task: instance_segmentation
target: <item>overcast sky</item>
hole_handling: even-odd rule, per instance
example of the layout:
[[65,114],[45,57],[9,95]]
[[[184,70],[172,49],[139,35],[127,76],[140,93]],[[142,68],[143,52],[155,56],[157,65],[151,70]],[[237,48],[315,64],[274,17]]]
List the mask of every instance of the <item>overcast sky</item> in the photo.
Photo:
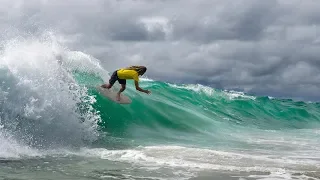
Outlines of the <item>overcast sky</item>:
[[98,58],[109,72],[116,68],[133,64],[147,65],[148,69],[147,74],[152,79],[183,83],[199,83],[225,89],[236,89],[260,95],[279,96],[297,98],[303,98],[307,100],[320,100],[320,0],[189,0],[54,0],[14,0],[0,0],[1,4],[0,30],[8,35],[7,28],[12,27],[17,28],[19,32],[29,32],[38,33],[46,29],[52,29],[68,40],[70,49],[84,51]]

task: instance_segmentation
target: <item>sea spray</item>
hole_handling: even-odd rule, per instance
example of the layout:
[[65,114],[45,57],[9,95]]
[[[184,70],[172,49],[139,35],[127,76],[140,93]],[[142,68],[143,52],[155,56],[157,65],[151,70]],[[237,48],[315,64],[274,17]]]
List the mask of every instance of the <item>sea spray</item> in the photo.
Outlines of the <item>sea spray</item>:
[[66,51],[62,48],[58,48],[61,52],[52,46],[57,46],[55,41],[49,41],[47,34],[40,38],[17,38],[7,42],[1,52],[0,70],[1,74],[0,79],[1,85],[0,92],[1,96],[0,101],[2,131],[10,132],[12,137],[18,142],[39,148],[51,148],[55,147],[82,146],[83,141],[93,142],[99,135],[97,131],[97,122],[101,119],[91,105],[95,100],[87,94],[87,89],[78,85],[70,74],[70,70],[62,65],[67,63],[69,59],[64,57],[61,64],[61,58],[57,58],[57,54],[67,55],[71,51]]

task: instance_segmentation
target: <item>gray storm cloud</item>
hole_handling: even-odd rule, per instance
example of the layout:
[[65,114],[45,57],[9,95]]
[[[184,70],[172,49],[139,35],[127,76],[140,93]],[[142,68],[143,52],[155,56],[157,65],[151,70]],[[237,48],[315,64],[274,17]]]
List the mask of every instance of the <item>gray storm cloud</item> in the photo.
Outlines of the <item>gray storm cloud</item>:
[[112,71],[116,68],[133,64],[143,64],[149,67],[147,74],[150,78],[171,82],[188,83],[202,83],[213,87],[227,89],[237,89],[260,95],[278,96],[314,100],[319,100],[320,64],[320,1],[310,0],[301,1],[295,0],[241,0],[237,1],[229,0],[222,1],[218,0],[166,0],[162,1],[96,0],[89,1],[81,0],[59,0],[53,1],[37,0],[25,1],[19,0],[13,1],[1,0],[1,6],[0,10],[2,15],[0,28],[8,37],[8,28],[17,28],[20,34],[29,32],[38,33],[46,29],[53,29],[73,41],[68,41],[68,46],[73,49],[88,52],[99,59],[107,70]]

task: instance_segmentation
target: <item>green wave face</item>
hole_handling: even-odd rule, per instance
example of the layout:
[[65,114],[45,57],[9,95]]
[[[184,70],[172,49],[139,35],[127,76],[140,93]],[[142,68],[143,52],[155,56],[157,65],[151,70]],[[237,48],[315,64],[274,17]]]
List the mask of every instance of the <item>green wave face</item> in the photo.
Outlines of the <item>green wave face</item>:
[[[268,97],[256,97],[237,92],[232,92],[222,91],[200,85],[175,85],[162,82],[147,80],[142,80],[141,86],[152,91],[151,95],[144,94],[136,91],[131,81],[127,82],[127,90],[123,93],[132,99],[132,103],[128,105],[122,105],[115,103],[100,95],[94,87],[103,83],[102,79],[97,76],[78,72],[74,74],[79,84],[87,86],[91,95],[95,97],[96,101],[93,106],[99,113],[102,120],[99,125],[101,131],[107,134],[108,138],[121,138],[122,143],[125,140],[153,144],[166,143],[201,144],[206,146],[229,145],[231,144],[236,146],[239,142],[237,138],[242,135],[254,132],[259,133],[267,131],[289,131],[293,129],[310,129],[319,127],[320,110],[318,103],[297,102],[290,100],[273,99]],[[119,88],[116,82],[114,90]]]

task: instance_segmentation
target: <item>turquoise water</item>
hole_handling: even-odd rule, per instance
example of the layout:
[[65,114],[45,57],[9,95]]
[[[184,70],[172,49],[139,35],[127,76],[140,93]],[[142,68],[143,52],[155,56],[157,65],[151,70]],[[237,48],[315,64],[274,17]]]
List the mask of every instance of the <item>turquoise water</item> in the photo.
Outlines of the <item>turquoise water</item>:
[[[307,102],[250,95],[241,92],[220,90],[198,84],[176,84],[141,78],[141,87],[152,91],[151,96],[136,91],[132,82],[128,81],[128,89],[123,93],[133,99],[130,105],[119,105],[100,95],[94,87],[108,80],[108,72],[99,65],[99,61],[80,52],[69,52],[65,64],[61,66],[52,58],[45,57],[30,58],[28,46],[26,52],[18,55],[26,59],[15,59],[11,53],[4,53],[0,67],[0,82],[2,82],[0,92],[0,138],[1,142],[0,149],[0,178],[7,179],[86,179],[236,179],[244,178],[259,179],[319,179],[320,165],[320,104],[315,102]],[[50,46],[41,51],[50,51]],[[120,87],[116,83],[115,90]]]
[[269,97],[257,97],[244,94],[245,93],[230,91],[223,91],[197,84],[183,85],[177,85],[158,81],[146,80],[142,80],[142,87],[149,89],[153,92],[151,96],[140,93],[134,90],[133,84],[128,83],[128,89],[123,93],[133,100],[132,104],[128,105],[120,105],[112,103],[98,93],[96,89],[91,85],[104,83],[101,78],[93,76],[79,73],[75,73],[75,76],[80,85],[89,87],[89,93],[98,101],[94,104],[94,108],[99,111],[102,119],[100,127],[116,136],[130,138],[141,137],[139,132],[130,132],[130,129],[133,125],[133,130],[145,130],[145,133],[152,133],[149,137],[154,137],[154,139],[164,139],[169,138],[174,140],[177,134],[186,135],[204,136],[203,138],[218,138],[214,141],[220,141],[222,137],[216,137],[220,133],[225,135],[233,131],[250,130],[273,130],[286,131],[304,129],[318,129],[320,124],[320,103],[298,102],[288,99],[277,99]]

